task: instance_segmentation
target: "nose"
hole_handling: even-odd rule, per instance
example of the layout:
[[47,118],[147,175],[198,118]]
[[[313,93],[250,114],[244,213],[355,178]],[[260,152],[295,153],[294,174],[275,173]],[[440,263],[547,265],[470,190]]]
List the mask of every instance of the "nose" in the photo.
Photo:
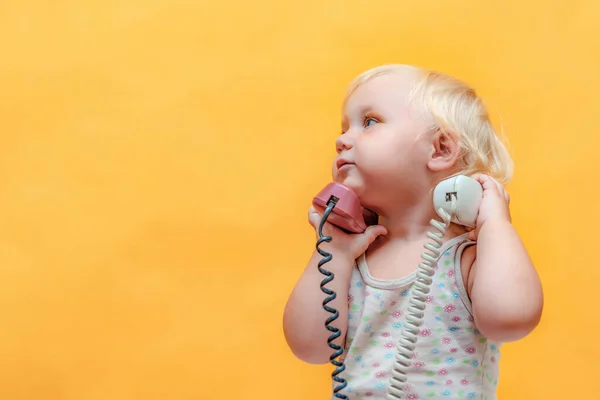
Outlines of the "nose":
[[342,134],[336,141],[336,150],[338,154],[342,152],[344,150],[348,150],[352,148],[353,146],[352,141],[350,135],[346,134]]

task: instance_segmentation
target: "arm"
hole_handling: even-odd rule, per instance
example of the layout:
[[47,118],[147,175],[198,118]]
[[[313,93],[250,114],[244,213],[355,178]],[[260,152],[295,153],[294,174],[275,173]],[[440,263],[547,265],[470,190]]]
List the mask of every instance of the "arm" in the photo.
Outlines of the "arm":
[[[327,296],[319,287],[325,276],[318,271],[318,264],[323,257],[315,250],[304,271],[292,292],[284,310],[283,321],[284,334],[289,347],[298,358],[306,362],[314,364],[327,363],[334,350],[328,345],[327,340],[333,333],[326,329],[325,321],[333,315],[325,310],[322,305]],[[348,313],[348,292],[352,272],[356,258],[363,253],[378,236],[386,234],[387,230],[381,225],[370,225],[362,234],[346,234],[328,222],[323,226],[323,234],[332,237],[332,241],[322,243],[319,247],[332,255],[332,259],[322,267],[334,274],[334,280],[327,283],[326,288],[333,290],[336,294],[336,298],[327,304],[338,311],[338,318],[329,325],[339,329],[341,335],[332,342],[343,347],[345,343]],[[309,222],[317,231],[322,217],[312,206],[309,211]]]
[[511,222],[508,206],[509,198],[500,185],[495,185],[491,178],[480,178],[484,188],[484,198],[481,206],[476,237],[478,246],[469,248],[464,252],[471,252],[464,258],[474,260],[468,275],[467,290],[473,306],[473,315],[478,329],[488,338],[502,342],[516,341],[528,335],[539,323],[543,308],[543,295],[542,286],[538,275],[525,247]]
[[[290,296],[286,305],[283,318],[283,327],[286,340],[293,353],[300,359],[308,363],[317,364],[327,363],[334,350],[328,346],[327,339],[333,333],[325,328],[325,322],[332,314],[323,309],[322,304],[327,295],[320,290],[320,283],[326,277],[318,271],[318,263],[323,257],[315,251]],[[339,311],[339,316],[331,325],[341,330],[341,336],[332,342],[343,347],[346,334],[347,324],[348,305],[347,301],[350,279],[354,260],[342,254],[336,253],[324,243],[320,248],[332,254],[333,258],[322,267],[334,273],[334,279],[325,286],[336,293],[336,298],[327,304]]]

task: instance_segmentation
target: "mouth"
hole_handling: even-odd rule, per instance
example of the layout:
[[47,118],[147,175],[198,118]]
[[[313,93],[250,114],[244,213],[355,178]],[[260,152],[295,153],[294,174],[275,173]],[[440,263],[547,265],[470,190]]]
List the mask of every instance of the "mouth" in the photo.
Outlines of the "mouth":
[[343,159],[339,159],[336,163],[336,167],[338,170],[347,165],[351,165],[355,164],[351,162]]

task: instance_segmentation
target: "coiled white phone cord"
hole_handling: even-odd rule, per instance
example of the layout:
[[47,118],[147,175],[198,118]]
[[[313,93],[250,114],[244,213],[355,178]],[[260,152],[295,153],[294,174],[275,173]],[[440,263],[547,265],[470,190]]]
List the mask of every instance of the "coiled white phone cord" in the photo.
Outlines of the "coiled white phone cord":
[[397,352],[389,388],[388,399],[393,400],[402,399],[407,381],[407,371],[411,365],[411,360],[417,340],[420,327],[425,313],[426,303],[435,271],[435,266],[440,254],[439,250],[443,243],[443,238],[456,208],[456,201],[453,197],[451,204],[452,214],[441,208],[437,211],[443,218],[443,222],[431,220],[431,225],[440,233],[432,232],[427,232],[427,236],[434,242],[426,243],[424,247],[429,250],[429,253],[425,252],[421,256],[424,261],[420,263],[413,286],[412,295],[410,299],[406,321],[397,346]]

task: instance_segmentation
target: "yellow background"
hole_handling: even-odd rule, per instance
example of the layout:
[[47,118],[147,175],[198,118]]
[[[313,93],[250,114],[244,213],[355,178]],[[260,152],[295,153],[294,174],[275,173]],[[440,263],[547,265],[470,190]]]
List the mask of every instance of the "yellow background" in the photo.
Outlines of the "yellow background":
[[497,123],[503,122],[518,167],[511,187],[513,218],[538,267],[545,287],[546,305],[543,322],[531,337],[504,347],[499,399],[593,399],[598,395],[598,291],[597,230],[600,214],[595,198],[600,180],[598,100],[600,89],[600,7],[596,1],[353,1],[219,1],[175,0],[31,1],[5,0],[0,3],[0,394],[2,400],[238,399],[327,399],[331,367],[306,365],[292,357],[282,335],[281,316],[285,301],[314,246],[314,235],[305,218],[312,197],[328,180],[339,123],[339,105],[347,82],[362,70],[387,62],[411,63],[441,70],[474,83],[486,100]]

